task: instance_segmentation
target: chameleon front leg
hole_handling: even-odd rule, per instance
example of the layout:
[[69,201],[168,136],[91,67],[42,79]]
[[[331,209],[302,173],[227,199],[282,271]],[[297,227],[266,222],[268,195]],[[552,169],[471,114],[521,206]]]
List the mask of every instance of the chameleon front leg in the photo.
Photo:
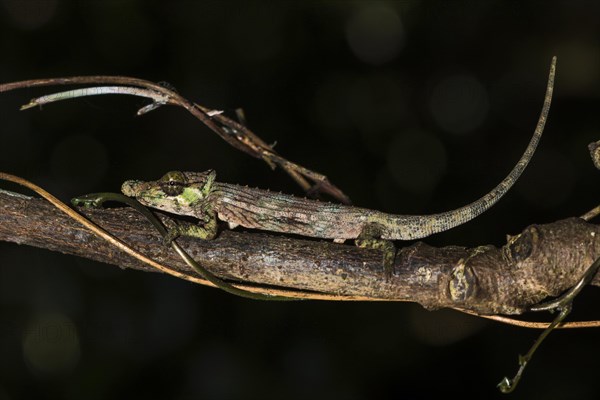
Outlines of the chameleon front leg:
[[[215,238],[217,234],[217,217],[210,207],[206,206],[201,208],[200,214],[198,215],[199,223],[195,224],[183,221],[178,222],[174,227],[168,229],[164,237],[164,241],[166,245],[170,245],[173,240],[180,236],[186,236],[210,240]],[[105,201],[116,201],[125,203],[136,209],[149,219],[156,226],[158,225],[151,213],[135,200],[120,194],[104,192],[106,193],[94,193],[72,198],[71,203],[75,206],[82,206],[88,208],[96,208],[101,206]]]
[[394,262],[397,250],[392,241],[383,239],[381,239],[382,233],[382,227],[379,223],[367,223],[362,229],[357,239],[355,239],[355,243],[358,247],[365,248],[378,249],[383,251],[383,262],[385,277],[389,280],[392,275]]
[[206,207],[200,207],[200,212],[196,216],[200,222],[196,224],[183,221],[178,222],[174,227],[170,228],[164,239],[164,243],[168,244],[179,236],[184,236],[197,238],[205,240],[213,240],[217,235],[218,231],[217,214],[209,207],[208,202]]
[[[251,292],[234,286],[218,277],[191,258],[172,238],[169,243],[192,269],[196,271],[200,276],[226,292],[242,297],[258,300],[290,301],[303,300],[300,298],[272,295]],[[112,193],[95,193],[74,198],[70,201],[74,206],[93,207],[100,207],[105,201],[115,201],[124,203],[134,208],[148,219],[160,233],[164,237],[168,236],[169,232],[165,229],[162,223],[146,208],[141,204],[135,200],[120,194]],[[200,237],[209,239],[215,236],[217,223],[215,214],[206,209],[206,215],[203,216],[204,230],[200,229],[190,229],[195,234],[200,232]],[[181,229],[175,228],[176,231],[191,232],[188,228]],[[206,233],[212,230],[215,232],[212,236]]]

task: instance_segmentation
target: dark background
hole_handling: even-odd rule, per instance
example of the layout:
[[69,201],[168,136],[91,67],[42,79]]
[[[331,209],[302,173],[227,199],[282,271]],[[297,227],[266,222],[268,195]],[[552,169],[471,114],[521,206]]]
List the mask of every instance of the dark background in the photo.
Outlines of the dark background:
[[[488,1],[448,2],[289,1],[281,2],[211,1],[183,2],[135,1],[40,1],[0,0],[0,81],[92,74],[126,75],[171,83],[185,96],[205,106],[229,112],[243,106],[249,127],[286,157],[329,176],[357,205],[399,213],[432,213],[455,208],[478,198],[500,181],[518,160],[531,136],[541,108],[551,56],[558,55],[556,90],[547,128],[534,159],[514,189],[486,214],[463,226],[425,240],[432,245],[503,245],[506,234],[520,232],[525,226],[582,214],[598,203],[600,177],[591,162],[585,145],[599,139],[600,39],[600,3]],[[282,398],[366,398],[501,397],[494,388],[502,376],[514,374],[518,354],[525,352],[538,332],[491,323],[449,311],[427,312],[417,305],[393,303],[273,303],[245,300],[162,275],[130,271],[33,248],[0,243],[0,399],[35,398]],[[0,95],[0,169],[31,179],[65,200],[83,193],[117,189],[128,178],[154,179],[170,169],[217,170],[221,180],[302,194],[285,174],[232,148],[181,109],[165,107],[139,118],[134,113],[146,102],[127,96],[105,96],[62,102],[19,113],[18,106],[53,89],[35,89]],[[554,398],[598,398],[600,364],[596,329],[553,333],[532,362],[515,396]],[[575,318],[597,319],[597,289],[589,288],[576,303]]]

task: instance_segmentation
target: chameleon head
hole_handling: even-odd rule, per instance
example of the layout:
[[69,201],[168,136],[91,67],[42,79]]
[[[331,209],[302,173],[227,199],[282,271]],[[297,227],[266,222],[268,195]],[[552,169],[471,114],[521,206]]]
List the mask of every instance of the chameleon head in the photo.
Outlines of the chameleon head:
[[133,197],[141,203],[147,206],[182,215],[194,215],[194,210],[196,205],[210,194],[216,174],[214,170],[209,170],[201,173],[173,171],[166,173],[160,180],[144,182],[146,181],[130,180],[123,183],[121,190],[127,197]]

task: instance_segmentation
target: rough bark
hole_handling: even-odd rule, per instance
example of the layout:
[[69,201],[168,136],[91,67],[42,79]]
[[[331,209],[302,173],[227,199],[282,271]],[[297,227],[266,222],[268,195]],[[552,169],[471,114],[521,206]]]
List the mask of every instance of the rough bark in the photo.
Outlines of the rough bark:
[[[222,278],[233,281],[321,293],[397,301],[413,301],[429,308],[449,307],[466,309],[482,314],[518,314],[549,296],[556,296],[575,284],[584,272],[600,254],[600,228],[577,218],[571,218],[544,225],[530,225],[501,248],[486,246],[471,248],[452,246],[437,248],[418,242],[399,249],[392,278],[386,276],[382,267],[382,254],[376,250],[361,249],[349,244],[343,245],[320,240],[252,232],[222,231],[217,239],[210,241],[181,238],[180,243],[197,261]],[[147,272],[155,270],[108,244],[43,200],[0,190],[0,240],[35,246]],[[174,251],[162,245],[162,239],[150,224],[136,212],[128,208],[79,210],[93,221],[148,256],[181,271],[193,273]],[[600,286],[600,276],[596,276],[591,284]]]

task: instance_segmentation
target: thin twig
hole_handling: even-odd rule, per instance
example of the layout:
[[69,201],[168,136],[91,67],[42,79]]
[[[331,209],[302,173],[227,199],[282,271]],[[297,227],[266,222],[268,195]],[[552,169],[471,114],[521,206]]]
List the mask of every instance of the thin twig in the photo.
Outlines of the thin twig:
[[579,218],[581,218],[586,221],[589,221],[599,215],[600,215],[600,205],[599,205],[586,213]]
[[[315,172],[287,160],[279,155],[276,151],[245,126],[213,110],[198,105],[186,99],[173,90],[159,84],[136,78],[117,76],[77,76],[75,77],[40,79],[0,84],[0,93],[17,89],[56,85],[119,85],[121,89],[114,89],[129,95],[137,95],[135,88],[148,89],[144,92],[139,92],[142,97],[149,97],[155,100],[154,104],[137,112],[138,114],[150,111],[158,105],[165,104],[176,105],[184,108],[231,145],[236,148],[256,158],[262,159],[270,166],[278,165],[283,169],[306,191],[310,193],[317,191],[327,193],[343,203],[349,203],[348,197],[338,188],[329,181],[326,176]],[[81,96],[86,91],[96,94],[109,94],[100,92],[107,90],[101,86],[81,89]],[[58,96],[54,101],[69,98],[79,97],[70,92],[69,96],[60,98],[61,94],[49,95]],[[132,89],[122,89],[122,87],[132,87]],[[311,185],[307,180],[313,181]],[[25,108],[30,108],[28,104]]]
[[[497,315],[483,315],[472,312],[468,310],[456,309],[458,311],[478,317],[495,321],[503,324],[510,325],[522,328],[537,329],[547,329],[553,322],[546,322],[528,321]],[[578,321],[564,322],[558,325],[555,329],[572,329],[595,328],[600,328],[600,320],[591,320],[589,321]]]

